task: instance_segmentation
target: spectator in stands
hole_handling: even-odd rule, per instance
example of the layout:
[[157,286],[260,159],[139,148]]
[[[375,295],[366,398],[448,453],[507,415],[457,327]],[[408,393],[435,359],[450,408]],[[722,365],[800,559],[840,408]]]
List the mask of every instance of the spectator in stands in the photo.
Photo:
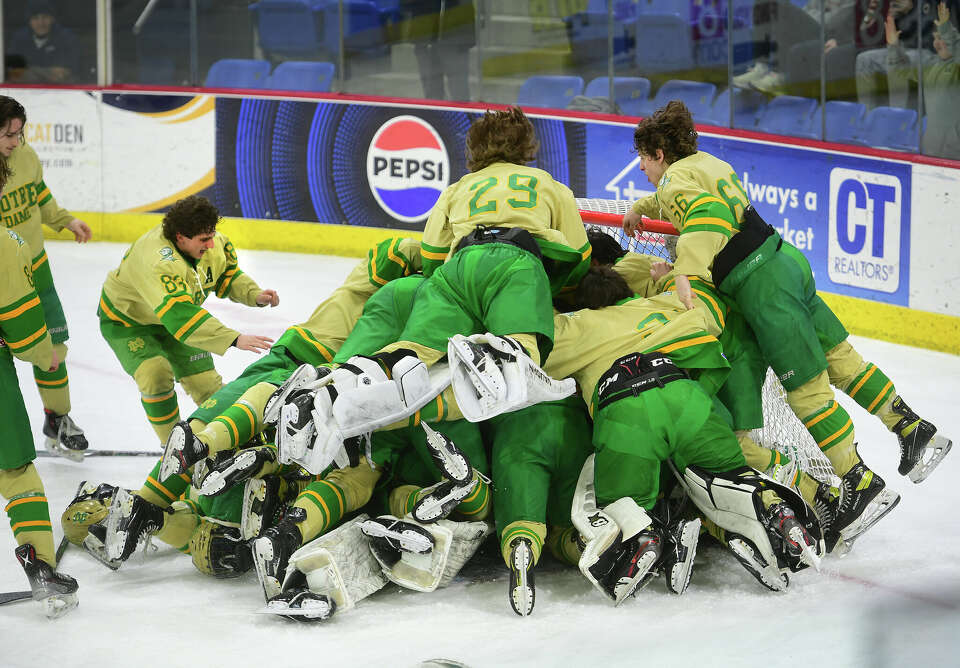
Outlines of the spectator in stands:
[[[915,69],[919,62],[924,69],[941,61],[934,49],[933,41],[936,30],[937,13],[933,2],[925,0],[918,6],[911,0],[890,0],[888,10],[884,15],[894,22],[898,36],[897,40],[902,46],[902,59],[897,60],[897,67]],[[888,87],[889,66],[888,61],[888,47],[861,52],[856,59],[856,80],[858,100],[869,108],[885,105],[907,108],[909,104],[909,89],[906,85],[895,88]],[[955,16],[960,8],[959,0],[948,0],[945,4],[948,11],[952,9]],[[902,79],[907,73],[893,73],[893,79]],[[872,8],[878,0],[871,0]]]
[[401,41],[413,42],[425,98],[469,101],[469,50],[475,43],[475,12],[473,0],[400,0],[399,8],[401,13],[400,34]]
[[73,32],[57,24],[55,7],[50,0],[30,0],[27,4],[25,15],[27,25],[16,32],[11,40],[7,53],[8,57],[21,57],[25,62],[25,67],[16,79],[20,82],[49,83],[70,83],[74,77],[73,69],[77,61],[77,43]]
[[[960,34],[950,20],[950,11],[944,2],[940,2],[937,11],[936,28],[933,45],[938,61],[931,65],[923,68],[923,95],[924,107],[927,117],[927,126],[922,138],[921,146],[923,153],[934,156],[960,159],[960,114],[956,113],[960,105]],[[909,81],[917,81],[917,69],[911,65],[900,38],[900,33],[892,17],[888,15],[886,25],[887,52],[891,95],[899,94],[909,86]]]

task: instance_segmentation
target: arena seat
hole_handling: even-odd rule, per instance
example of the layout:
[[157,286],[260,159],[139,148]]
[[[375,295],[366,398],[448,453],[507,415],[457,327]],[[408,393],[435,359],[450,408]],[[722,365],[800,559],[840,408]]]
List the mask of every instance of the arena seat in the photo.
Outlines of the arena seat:
[[[741,129],[755,129],[757,117],[766,104],[767,97],[758,91],[743,88],[733,87],[734,121],[733,127]],[[730,103],[731,89],[727,88],[716,96],[708,114],[700,118],[695,118],[698,122],[725,127],[730,127]]]
[[681,80],[669,80],[658,89],[652,100],[647,100],[640,106],[639,115],[649,115],[672,100],[682,100],[696,120],[709,117],[717,87],[711,83]]
[[271,75],[265,87],[278,90],[289,90],[319,92],[327,92],[331,90],[331,85],[335,70],[335,64],[328,62],[296,61],[288,61],[278,65]]
[[224,59],[214,62],[209,71],[204,82],[205,87],[260,89],[267,86],[271,67],[269,62],[265,60],[245,59]]
[[544,107],[558,109],[564,109],[575,96],[582,93],[584,86],[584,81],[580,76],[557,75],[535,75],[527,78],[518,92],[517,99],[517,104],[521,106]]
[[[637,45],[635,49],[635,61],[639,75],[646,75],[646,73],[694,69],[695,65],[694,52],[690,24],[676,14],[652,14],[640,13],[636,22]],[[644,39],[649,36],[655,36],[655,39]]]
[[[387,33],[387,25],[397,18],[397,9],[389,4],[379,4],[371,0],[342,0],[343,22],[343,40],[345,51],[374,54],[387,52],[389,48]],[[339,53],[340,27],[340,3],[335,1],[325,3],[324,16],[323,43],[329,53]]]
[[853,143],[876,148],[883,148],[900,151],[918,152],[917,121],[917,111],[913,109],[879,106],[870,111],[866,116],[860,131]]
[[814,134],[813,122],[814,114],[818,107],[818,101],[811,98],[783,95],[775,98],[768,103],[759,114],[757,120],[757,129],[761,131],[775,134],[813,138],[819,137],[819,126]]
[[[652,85],[648,79],[641,77],[613,77],[614,101],[624,114],[635,116],[641,115],[641,107],[647,102]],[[584,91],[584,95],[588,97],[609,97],[610,91],[610,81],[608,77],[597,77],[589,82]]]
[[[831,100],[826,102],[822,109],[826,114],[825,140],[844,143],[850,143],[856,140],[866,115],[866,107],[861,103]],[[821,124],[820,113],[816,113],[814,118],[813,129],[819,134]]]
[[328,4],[326,0],[261,0],[248,6],[253,14],[261,48],[268,53],[291,57],[320,56],[322,49],[323,8]]

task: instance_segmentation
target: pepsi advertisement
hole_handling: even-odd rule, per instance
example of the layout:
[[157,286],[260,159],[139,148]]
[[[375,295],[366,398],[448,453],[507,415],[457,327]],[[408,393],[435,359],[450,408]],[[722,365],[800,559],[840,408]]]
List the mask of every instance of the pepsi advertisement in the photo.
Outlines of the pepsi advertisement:
[[[216,102],[216,179],[212,196],[224,216],[365,226],[420,231],[440,192],[466,174],[465,136],[477,112],[322,102],[219,98]],[[759,213],[808,258],[821,290],[904,306],[908,304],[909,288],[911,164],[755,140],[701,135],[699,147],[729,162]],[[569,186],[576,196],[633,200],[653,191],[633,150],[631,126],[585,121],[532,118],[541,147],[535,164]]]

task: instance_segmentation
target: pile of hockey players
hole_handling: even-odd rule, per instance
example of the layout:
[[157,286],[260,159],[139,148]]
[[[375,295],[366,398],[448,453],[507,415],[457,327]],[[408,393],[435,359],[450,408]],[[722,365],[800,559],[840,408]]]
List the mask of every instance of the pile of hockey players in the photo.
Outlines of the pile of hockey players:
[[[190,554],[197,568],[218,577],[235,577],[254,567],[270,613],[315,622],[352,608],[390,582],[425,593],[449,584],[485,540],[494,535],[509,573],[508,601],[518,615],[530,615],[535,601],[534,570],[544,551],[579,570],[600,593],[618,606],[661,573],[670,591],[683,595],[690,581],[700,536],[711,535],[765,588],[785,591],[789,573],[815,567],[827,552],[843,553],[900,500],[857,455],[852,424],[830,394],[808,410],[801,390],[813,377],[837,386],[886,422],[900,444],[902,474],[920,483],[946,455],[951,443],[905,405],[883,372],[856,355],[839,325],[810,373],[785,386],[792,406],[836,470],[835,484],[815,479],[784,454],[752,441],[748,431],[762,426],[761,385],[776,357],[754,334],[743,305],[750,278],[740,271],[773,237],[745,197],[731,206],[734,182],[699,196],[681,169],[691,161],[718,160],[700,152],[668,159],[672,180],[647,167],[660,196],[686,182],[688,211],[656,210],[682,232],[673,265],[656,256],[624,252],[611,236],[586,233],[570,191],[542,170],[526,166],[536,156],[532,128],[519,109],[484,114],[467,135],[471,172],[444,192],[427,222],[423,240],[389,239],[379,243],[305,323],[289,328],[270,351],[170,432],[163,454],[138,491],[84,484],[62,518],[68,537],[113,570],[120,567],[151,536]],[[743,256],[709,255],[714,283],[694,266],[702,236],[733,228],[745,243],[726,245]],[[802,283],[810,266],[777,244],[774,251]],[[633,210],[652,216],[642,199]]]

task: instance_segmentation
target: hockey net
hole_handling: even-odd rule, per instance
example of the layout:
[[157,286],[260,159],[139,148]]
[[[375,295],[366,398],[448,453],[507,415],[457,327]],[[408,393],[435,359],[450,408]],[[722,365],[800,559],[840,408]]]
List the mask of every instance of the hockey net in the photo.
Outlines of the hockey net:
[[[838,485],[839,480],[831,464],[787,403],[785,390],[772,370],[768,370],[762,393],[764,427],[751,432],[751,436],[759,445],[782,452],[803,471],[818,481]],[[621,226],[622,218],[630,209],[632,202],[625,200],[577,198],[577,203],[584,224],[608,234],[618,241],[623,249],[633,252],[657,256],[673,263],[678,232],[669,222],[644,218],[642,230],[631,236],[626,235]]]

